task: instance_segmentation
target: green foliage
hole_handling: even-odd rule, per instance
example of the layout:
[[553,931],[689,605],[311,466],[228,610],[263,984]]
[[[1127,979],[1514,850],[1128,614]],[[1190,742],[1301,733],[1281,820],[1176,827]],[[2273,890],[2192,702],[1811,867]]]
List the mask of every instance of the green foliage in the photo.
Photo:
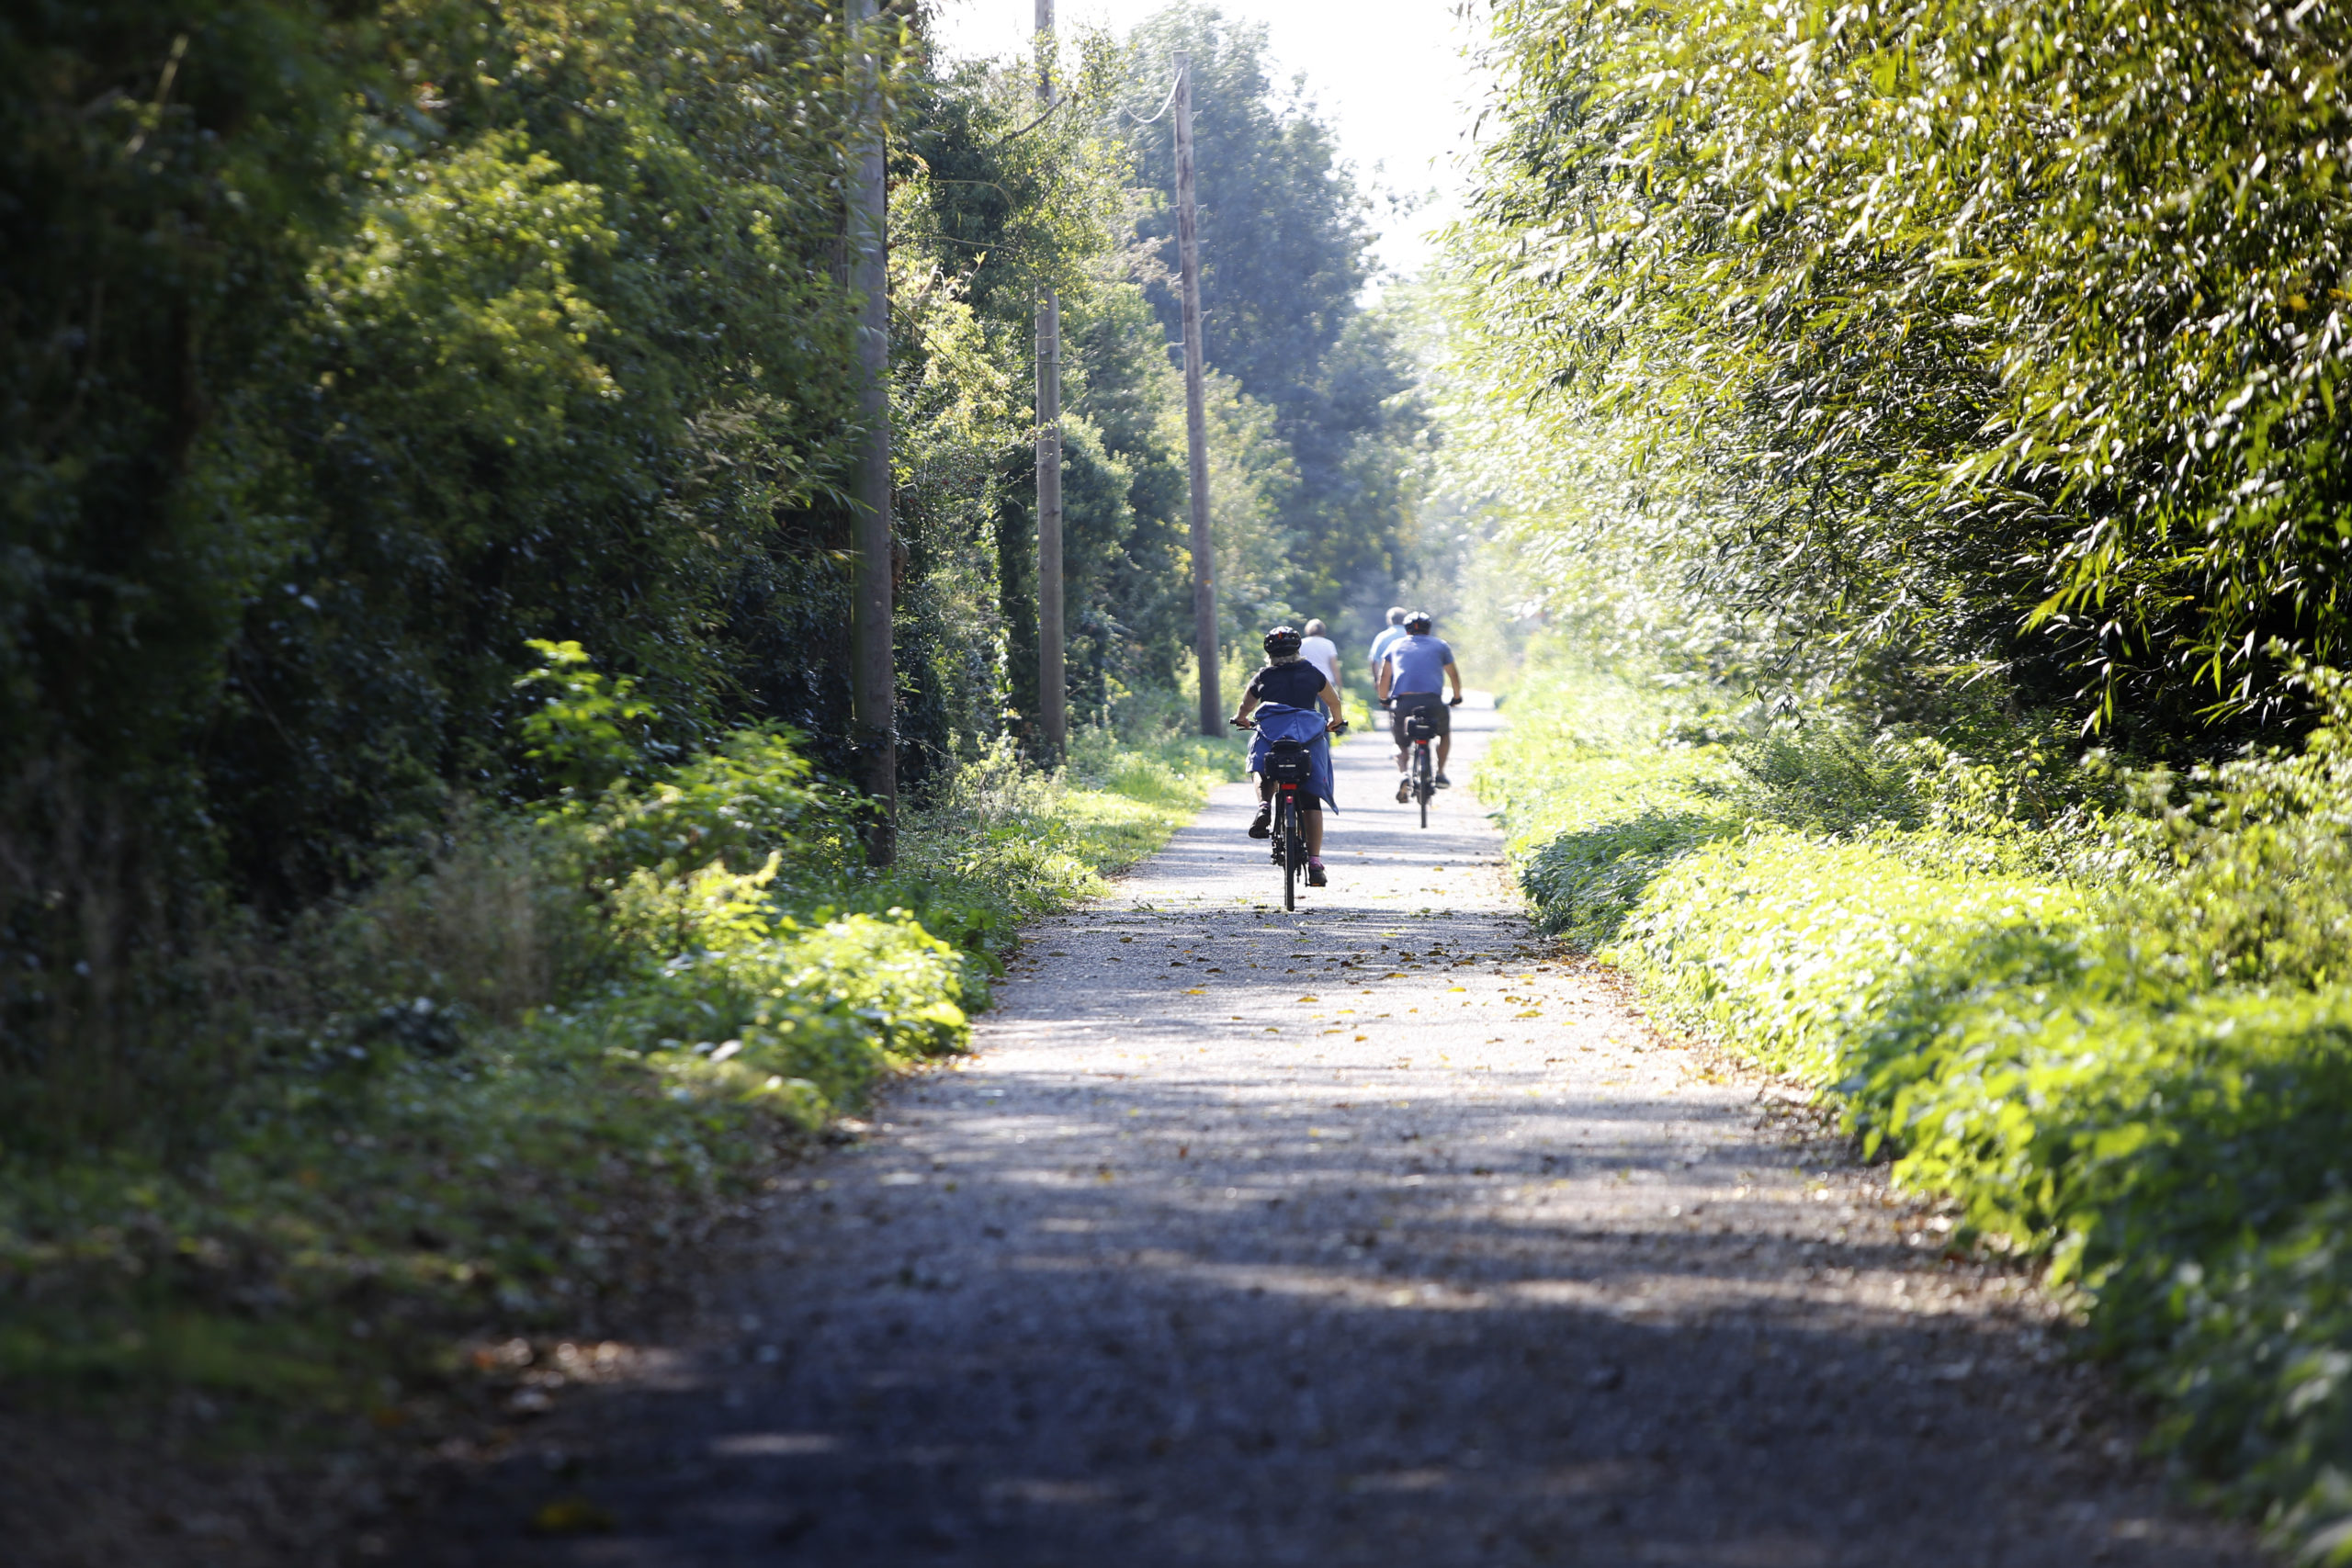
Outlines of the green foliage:
[[0,1147],[0,1377],[90,1386],[162,1382],[330,1413],[464,1392],[457,1339],[576,1325],[600,1303],[658,1285],[670,1253],[766,1180],[778,1148],[858,1107],[885,1077],[958,1050],[1017,921],[1101,889],[1102,876],[1153,851],[1238,764],[1238,748],[1180,743],[1130,750],[1098,734],[1080,746],[1091,781],[1037,773],[1006,747],[954,775],[909,823],[900,866],[877,878],[858,859],[852,808],[780,735],[754,729],[694,761],[562,801],[532,818],[478,817],[437,853],[249,958],[303,978],[275,992],[233,1091],[207,1119],[207,1140],[170,1159],[119,1148]]
[[[1836,738],[1742,743],[1749,775],[1692,775],[1690,700],[1594,678],[1551,676],[1513,696],[1514,727],[1485,762],[1479,788],[1502,803],[1523,884],[1550,920],[1632,970],[1666,1016],[1833,1094],[1867,1146],[1893,1151],[1896,1179],[1959,1204],[1964,1240],[2038,1256],[2085,1302],[2098,1343],[2163,1402],[2165,1437],[2216,1491],[2321,1558],[2341,1550],[2352,1429],[2346,1277],[2334,1230],[2352,1179],[2352,989],[2346,987],[2346,809],[2352,794],[2340,717],[2301,751],[2134,781],[2137,806],[2121,805],[2106,773],[1974,763],[1946,748],[1900,741],[1864,750]],[[2342,703],[2333,678],[2316,683],[2335,714]]]
[[1730,610],[1781,671],[1867,687],[1871,701],[1904,703],[1962,678],[1992,679],[2123,730],[2179,731],[2199,709],[2278,716],[2299,708],[2284,649],[2334,660],[2346,626],[2335,585],[2343,570],[2341,235],[2346,220],[2344,12],[2333,5],[2208,9],[2083,0],[1812,7],[1758,0],[1633,12],[1600,0],[1517,0],[1497,7],[1495,59],[1504,81],[1481,219],[1463,234],[1473,382],[1540,466],[1510,481],[1541,527],[1585,535],[1702,623]]
[[569,792],[595,793],[632,769],[643,753],[643,733],[656,710],[636,697],[636,681],[625,676],[615,681],[590,668],[590,656],[575,642],[530,639],[528,645],[547,661],[517,681],[517,690],[544,692],[544,705],[523,720],[519,732],[527,748],[523,755],[550,782]]
[[1135,228],[1153,261],[1151,297],[1167,340],[1178,338],[1172,134],[1166,118],[1140,124],[1167,96],[1175,51],[1190,51],[1193,85],[1204,344],[1207,362],[1274,414],[1272,432],[1285,448],[1291,481],[1272,496],[1285,570],[1263,583],[1258,601],[1347,624],[1348,638],[1368,640],[1417,562],[1418,466],[1431,437],[1415,390],[1419,374],[1391,311],[1361,302],[1371,274],[1366,195],[1297,83],[1276,82],[1262,26],[1238,21],[1208,5],[1174,4],[1140,24],[1127,40],[1124,99],[1134,118],[1124,128],[1142,186],[1154,197]]

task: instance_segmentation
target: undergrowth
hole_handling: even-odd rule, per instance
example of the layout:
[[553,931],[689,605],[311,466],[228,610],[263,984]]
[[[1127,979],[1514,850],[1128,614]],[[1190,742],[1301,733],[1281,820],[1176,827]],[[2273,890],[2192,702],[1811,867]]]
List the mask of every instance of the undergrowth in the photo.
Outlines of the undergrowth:
[[1867,1147],[1892,1154],[1896,1180],[1961,1206],[1963,1242],[2033,1258],[2084,1306],[2092,1344],[2161,1403],[2160,1440],[2209,1497],[2258,1518],[2309,1562],[2352,1562],[2352,742],[2341,690],[2322,679],[2332,718],[2302,749],[2180,773],[2130,773],[2017,727],[1973,756],[1944,739],[1814,728],[1749,731],[1678,691],[1556,667],[1512,696],[1510,728],[1487,757],[1477,788],[1500,808],[1521,884],[1551,928],[1631,971],[1664,1014],[1830,1095]]
[[232,1082],[211,1101],[153,1106],[155,1124],[96,1148],[43,1135],[40,1097],[73,1089],[70,1057],[9,1079],[0,1144],[0,1376],[22,1398],[195,1396],[258,1439],[283,1440],[290,1415],[431,1430],[481,1399],[513,1336],[603,1333],[629,1300],[677,1272],[693,1240],[770,1179],[777,1160],[865,1100],[889,1074],[958,1052],[1023,920],[1102,890],[1103,876],[1151,852],[1233,766],[1235,749],[1177,741],[1138,748],[1091,735],[1052,776],[1001,750],[966,766],[906,817],[898,866],[880,874],[862,863],[855,802],[815,777],[784,735],[747,730],[712,754],[654,777],[568,795],[533,818],[473,813],[356,897],[238,950],[233,1005],[181,1013],[178,1027],[235,1038]]

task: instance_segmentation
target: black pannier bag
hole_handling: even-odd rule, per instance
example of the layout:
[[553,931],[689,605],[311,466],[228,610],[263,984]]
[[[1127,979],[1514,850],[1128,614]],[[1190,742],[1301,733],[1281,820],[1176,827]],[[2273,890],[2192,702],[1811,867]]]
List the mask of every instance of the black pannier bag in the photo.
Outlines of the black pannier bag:
[[1311,781],[1311,758],[1307,743],[1292,740],[1279,740],[1271,743],[1263,766],[1264,776],[1277,783],[1306,786]]
[[1426,706],[1415,708],[1408,715],[1405,725],[1405,735],[1408,741],[1422,741],[1434,739],[1438,733],[1436,720]]

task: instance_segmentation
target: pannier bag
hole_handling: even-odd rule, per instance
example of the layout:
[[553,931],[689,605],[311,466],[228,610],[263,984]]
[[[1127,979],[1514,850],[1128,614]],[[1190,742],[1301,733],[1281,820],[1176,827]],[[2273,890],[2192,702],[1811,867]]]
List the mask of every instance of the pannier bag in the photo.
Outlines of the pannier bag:
[[1278,783],[1305,786],[1310,783],[1311,762],[1309,748],[1305,743],[1286,740],[1272,742],[1264,761],[1263,775]]

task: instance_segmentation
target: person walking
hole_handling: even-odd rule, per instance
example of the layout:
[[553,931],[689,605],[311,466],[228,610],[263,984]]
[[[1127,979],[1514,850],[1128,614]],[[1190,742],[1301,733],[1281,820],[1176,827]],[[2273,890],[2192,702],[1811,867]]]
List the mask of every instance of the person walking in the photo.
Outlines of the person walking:
[[[1405,619],[1405,636],[1391,643],[1381,660],[1375,678],[1378,695],[1390,705],[1392,735],[1396,748],[1396,763],[1402,776],[1408,764],[1407,722],[1414,712],[1429,713],[1437,736],[1437,787],[1451,787],[1444,769],[1450,751],[1450,707],[1463,702],[1462,680],[1450,646],[1431,635],[1432,622],[1427,612],[1414,611]],[[1409,779],[1401,776],[1396,799],[1406,802],[1411,787]],[[1441,689],[1449,679],[1452,685],[1451,704],[1444,700]]]
[[1304,660],[1323,672],[1332,691],[1327,705],[1329,716],[1336,721],[1344,721],[1344,694],[1341,683],[1339,652],[1334,641],[1329,637],[1325,622],[1318,618],[1310,618],[1305,624],[1300,653]]

